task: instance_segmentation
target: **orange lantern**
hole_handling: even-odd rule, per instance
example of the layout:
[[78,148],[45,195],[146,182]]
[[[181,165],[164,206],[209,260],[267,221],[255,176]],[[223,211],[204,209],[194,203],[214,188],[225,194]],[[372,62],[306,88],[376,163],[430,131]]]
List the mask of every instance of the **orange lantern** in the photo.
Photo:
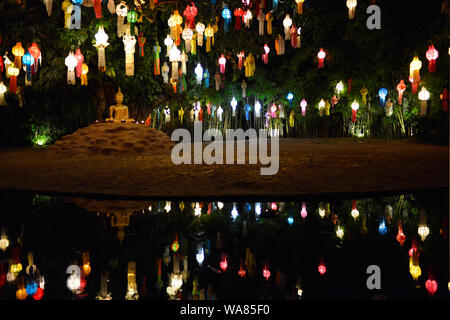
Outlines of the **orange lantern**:
[[25,53],[25,51],[23,47],[22,46],[21,42],[17,42],[15,46],[12,48],[12,52],[15,57],[14,62],[14,63],[17,67],[17,68],[21,69],[21,63],[22,57]]
[[295,0],[295,1],[297,5],[297,13],[301,15],[302,13],[303,15],[303,2],[304,4],[305,0]]

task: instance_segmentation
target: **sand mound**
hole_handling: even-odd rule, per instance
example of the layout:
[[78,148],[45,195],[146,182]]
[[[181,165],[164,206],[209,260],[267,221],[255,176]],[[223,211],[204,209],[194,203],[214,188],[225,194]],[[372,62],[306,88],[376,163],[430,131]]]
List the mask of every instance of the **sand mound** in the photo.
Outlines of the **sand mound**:
[[98,123],[78,130],[72,134],[64,136],[51,147],[51,151],[62,157],[70,157],[78,155],[125,155],[166,154],[170,153],[174,144],[164,132],[140,124],[130,123]]

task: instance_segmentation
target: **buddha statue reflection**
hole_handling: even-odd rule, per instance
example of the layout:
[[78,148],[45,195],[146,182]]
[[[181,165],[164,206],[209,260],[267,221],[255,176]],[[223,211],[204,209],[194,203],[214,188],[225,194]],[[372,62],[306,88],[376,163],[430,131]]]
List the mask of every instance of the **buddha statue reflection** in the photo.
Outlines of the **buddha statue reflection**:
[[106,119],[105,120],[105,121],[110,122],[134,122],[134,119],[129,118],[129,114],[128,107],[122,104],[123,100],[123,95],[119,86],[119,89],[115,96],[115,98],[116,104],[111,106],[110,107],[110,117]]

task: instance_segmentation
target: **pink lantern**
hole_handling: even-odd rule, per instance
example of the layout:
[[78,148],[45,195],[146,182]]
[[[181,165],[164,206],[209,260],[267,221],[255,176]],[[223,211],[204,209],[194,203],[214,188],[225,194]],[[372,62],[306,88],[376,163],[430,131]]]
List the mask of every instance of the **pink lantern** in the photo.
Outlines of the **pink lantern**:
[[[276,118],[276,115],[277,107],[275,103],[271,106],[270,111],[271,111],[270,114],[272,118]],[[272,203],[272,210],[276,210],[276,203]],[[273,208],[275,204],[275,209],[273,209]]]
[[406,89],[406,86],[403,79],[402,79],[397,86],[398,96],[398,101],[399,105],[402,105],[403,94]]
[[269,270],[267,265],[265,265],[263,269],[263,275],[266,280],[267,281],[268,281],[271,275],[271,274],[270,270]]
[[302,205],[301,214],[301,216],[304,220],[307,216],[307,214],[306,203],[303,202]]
[[319,67],[319,69],[324,67],[324,60],[326,56],[326,55],[325,51],[321,48],[318,54],[317,55],[319,62],[318,69]]
[[76,77],[80,77],[82,73],[82,65],[84,61],[84,57],[81,52],[80,49],[76,49],[75,57],[77,61],[76,72]]
[[241,70],[243,66],[243,59],[245,58],[245,54],[244,51],[241,51],[241,53],[240,51],[238,55],[237,53],[238,61],[238,69]]
[[222,54],[218,61],[220,66],[220,73],[224,74],[225,73],[225,69],[226,59],[223,54]]
[[268,43],[266,43],[263,48],[264,52],[262,56],[262,59],[266,65],[268,62],[268,57],[270,50],[270,49],[267,44]]
[[198,11],[194,3],[195,2],[191,2],[191,6],[187,5],[187,6],[184,11],[183,14],[186,18],[188,22],[188,27],[192,29],[196,28],[195,27],[195,16],[197,15],[197,11]]
[[224,273],[227,269],[228,264],[227,261],[227,256],[226,254],[222,254],[222,261],[220,263],[220,267]]
[[331,100],[332,107],[334,108],[334,106],[338,103],[339,99],[335,96],[337,95],[333,95],[332,99]]
[[425,285],[426,289],[431,296],[436,292],[438,288],[438,284],[436,280],[430,278],[426,281]]
[[320,262],[318,267],[318,271],[322,277],[324,275],[326,271],[326,267],[324,263],[323,258],[320,258]]
[[426,56],[429,61],[429,70],[431,73],[436,72],[436,61],[439,56],[439,52],[435,49],[434,45],[430,45],[426,53]]
[[306,113],[307,101],[303,98],[301,101],[300,105],[301,109],[301,113],[302,117],[305,117]]

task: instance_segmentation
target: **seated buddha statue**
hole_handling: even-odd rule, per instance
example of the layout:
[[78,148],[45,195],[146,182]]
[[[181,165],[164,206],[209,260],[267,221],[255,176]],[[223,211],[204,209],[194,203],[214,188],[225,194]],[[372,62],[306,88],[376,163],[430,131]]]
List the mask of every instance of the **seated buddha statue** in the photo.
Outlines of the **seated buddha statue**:
[[133,122],[136,120],[129,118],[129,114],[128,107],[124,105],[122,105],[123,99],[123,94],[121,93],[120,86],[119,89],[115,96],[116,105],[114,105],[110,106],[110,118],[105,119],[105,121],[110,122]]

